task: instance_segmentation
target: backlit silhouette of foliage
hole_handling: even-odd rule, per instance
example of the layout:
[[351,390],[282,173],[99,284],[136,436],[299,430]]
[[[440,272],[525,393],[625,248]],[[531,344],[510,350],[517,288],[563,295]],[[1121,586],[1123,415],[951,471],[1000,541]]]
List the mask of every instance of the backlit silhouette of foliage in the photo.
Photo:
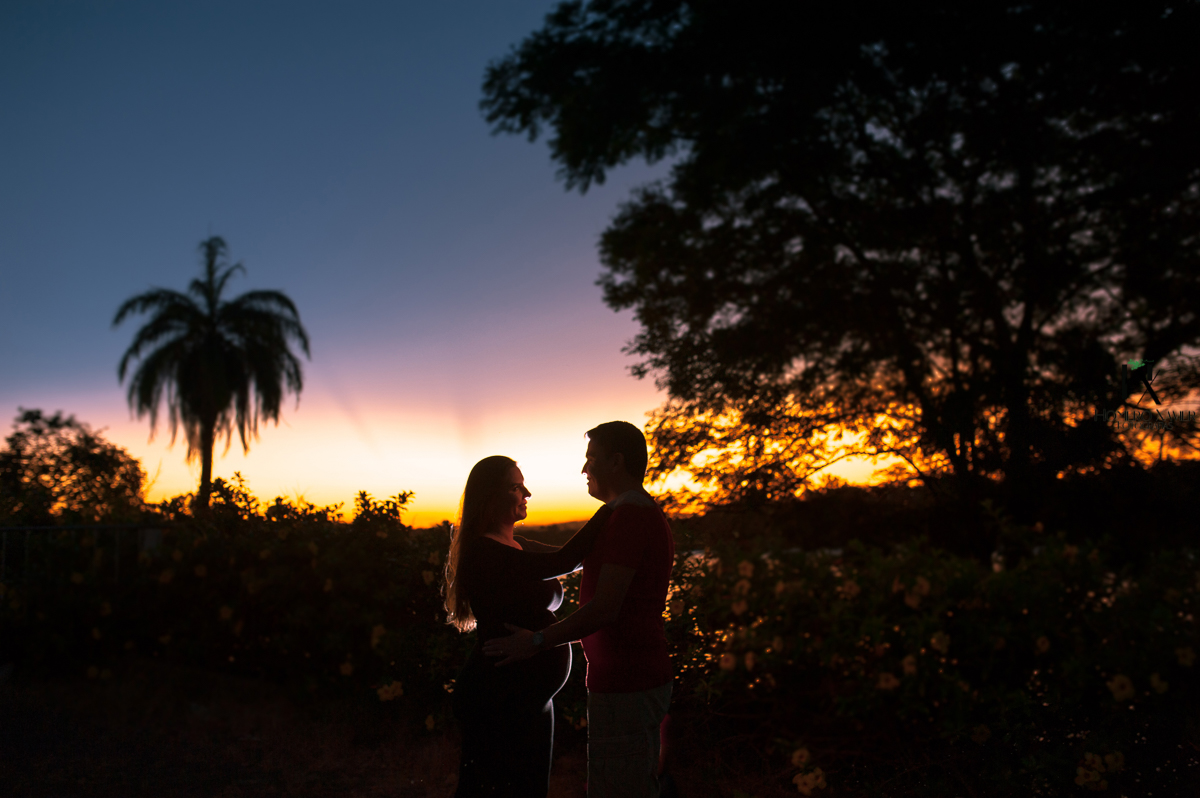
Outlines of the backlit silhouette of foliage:
[[61,412],[48,416],[38,409],[22,410],[0,453],[0,525],[45,525],[56,523],[118,522],[134,520],[142,513],[145,475],[139,462],[125,451],[71,416],[64,417]]
[[[749,515],[730,514],[741,534],[721,534],[693,522],[675,523],[676,552],[663,624],[675,676],[671,714],[689,736],[681,749],[691,773],[736,782],[745,795],[783,795],[822,779],[839,794],[914,796],[1069,795],[1077,783],[1106,781],[1116,795],[1181,794],[1197,764],[1196,604],[1200,597],[1194,545],[1152,549],[1138,562],[1120,554],[1111,541],[1074,538],[1050,525],[1021,526],[995,515],[1015,557],[995,566],[932,548],[919,537],[889,548],[851,543],[842,550],[804,550],[764,536]],[[338,508],[280,499],[261,503],[237,475],[214,481],[211,508],[202,518],[178,514],[177,500],[159,506],[172,517],[153,546],[134,535],[66,531],[36,537],[34,561],[46,563],[42,578],[0,584],[0,636],[18,669],[96,678],[120,674],[131,658],[145,657],[284,682],[301,694],[342,695],[371,703],[434,734],[451,728],[454,679],[475,640],[446,624],[438,577],[450,542],[450,525],[414,530],[398,520],[408,492],[380,502],[360,493],[350,524]],[[555,701],[560,721],[585,734],[584,662],[577,655],[570,679]],[[578,605],[579,572],[564,579],[564,618]],[[685,794],[735,795],[735,790],[699,785]]]
[[[650,425],[656,450],[653,477],[722,460],[735,477],[708,482],[713,499],[765,499],[794,492],[812,472],[847,452],[899,456],[909,463],[896,476],[952,475],[975,496],[985,480],[1005,481],[1015,499],[1056,473],[1128,463],[1156,438],[1160,456],[1194,456],[1200,445],[1196,428],[1120,432],[1090,419],[1096,410],[1133,404],[1121,393],[1117,367],[1129,357],[1153,361],[1159,398],[1172,406],[1199,387],[1200,301],[1200,106],[1192,99],[1200,74],[1200,4],[1156,1],[1108,4],[981,2],[815,4],[599,0],[561,3],[542,27],[487,69],[482,107],[497,132],[547,134],[566,185],[583,190],[628,159],[676,157],[669,179],[636,190],[601,239],[603,296],[614,310],[632,309],[642,328],[626,350],[645,357],[634,373],[655,375],[671,397]],[[826,448],[819,441],[845,430],[865,437]]]
[[234,272],[245,271],[241,264],[227,265],[225,240],[214,236],[200,243],[204,264],[203,277],[193,280],[186,294],[168,289],[154,289],[131,298],[120,307],[113,321],[115,327],[131,314],[151,313],[151,319],[138,330],[117,369],[122,381],[132,360],[139,360],[128,386],[128,401],[139,417],[149,415],[153,435],[160,401],[166,401],[173,443],[179,426],[183,427],[188,443],[187,459],[201,458],[202,467],[196,503],[202,508],[209,504],[214,440],[224,434],[228,450],[235,427],[245,451],[249,450],[249,439],[256,436],[259,418],[278,422],[282,396],[289,390],[298,396],[303,386],[301,364],[290,348],[293,343],[308,357],[309,341],[293,302],[280,291],[250,291],[226,302],[221,296]]

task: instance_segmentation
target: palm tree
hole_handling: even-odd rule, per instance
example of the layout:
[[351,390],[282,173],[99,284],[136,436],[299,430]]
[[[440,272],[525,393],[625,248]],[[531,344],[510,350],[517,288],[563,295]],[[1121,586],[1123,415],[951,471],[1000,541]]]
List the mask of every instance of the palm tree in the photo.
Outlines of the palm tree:
[[245,270],[240,263],[228,266],[225,241],[216,235],[200,243],[204,264],[204,277],[192,281],[186,294],[167,289],[154,289],[128,299],[115,314],[114,328],[130,314],[152,313],[150,320],[138,330],[118,367],[119,382],[124,380],[131,359],[140,360],[129,382],[127,400],[139,418],[149,414],[153,438],[160,401],[166,395],[173,445],[179,425],[183,426],[188,442],[187,459],[202,458],[201,479],[194,506],[207,509],[211,486],[214,440],[224,433],[227,452],[235,426],[245,451],[249,450],[249,438],[256,437],[259,417],[277,422],[284,391],[294,391],[298,402],[302,384],[301,364],[288,345],[293,340],[310,359],[308,338],[292,300],[279,291],[250,291],[228,302],[220,297],[233,273]]

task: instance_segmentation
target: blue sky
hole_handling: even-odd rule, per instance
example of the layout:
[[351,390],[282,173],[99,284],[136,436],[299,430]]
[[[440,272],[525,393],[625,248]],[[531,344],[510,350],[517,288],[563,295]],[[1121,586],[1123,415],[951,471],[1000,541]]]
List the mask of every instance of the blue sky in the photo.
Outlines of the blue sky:
[[111,317],[124,298],[155,285],[183,289],[199,269],[196,245],[210,234],[222,235],[247,271],[230,289],[280,288],[295,300],[313,344],[304,393],[243,457],[238,444],[214,465],[217,476],[241,471],[260,496],[299,495],[319,503],[348,501],[358,488],[380,495],[415,489],[415,523],[450,517],[470,465],[487,454],[506,453],[521,462],[532,492],[530,522],[583,517],[592,505],[579,474],[586,428],[618,417],[638,423],[665,398],[649,380],[634,380],[621,348],[637,331],[630,313],[614,314],[601,301],[596,240],[632,187],[665,174],[665,165],[630,164],[584,195],[565,191],[543,141],[492,135],[478,108],[485,66],[540,26],[551,2],[450,2],[436,3],[91,3],[7,2],[0,10],[0,169],[0,410],[12,417],[20,406],[72,412],[139,456],[153,479],[151,499],[191,490],[199,471],[163,431],[150,443],[148,423],[130,418],[115,368],[137,322],[112,330]]

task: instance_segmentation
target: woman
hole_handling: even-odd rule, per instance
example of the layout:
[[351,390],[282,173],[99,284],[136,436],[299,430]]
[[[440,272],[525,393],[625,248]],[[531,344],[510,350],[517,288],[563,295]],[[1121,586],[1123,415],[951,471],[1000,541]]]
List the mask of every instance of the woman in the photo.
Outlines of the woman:
[[515,524],[526,517],[526,501],[531,495],[514,460],[500,455],[483,459],[472,468],[465,487],[445,569],[443,592],[449,622],[462,632],[477,630],[476,644],[456,682],[454,710],[464,732],[457,798],[485,795],[531,798],[547,795],[553,738],[553,698],[569,676],[572,660],[570,646],[556,646],[520,662],[499,668],[481,653],[484,641],[509,635],[505,622],[538,632],[553,623],[564,594],[557,578],[579,568],[612,510],[603,507],[561,550],[514,535]]

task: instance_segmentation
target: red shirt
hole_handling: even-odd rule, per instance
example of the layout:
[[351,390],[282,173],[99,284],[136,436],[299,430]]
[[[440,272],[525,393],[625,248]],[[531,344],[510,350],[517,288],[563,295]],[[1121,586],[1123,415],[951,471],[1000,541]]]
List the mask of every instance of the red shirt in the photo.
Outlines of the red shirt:
[[674,556],[674,546],[669,525],[663,513],[645,493],[619,497],[612,515],[601,532],[590,554],[584,559],[580,593],[581,605],[591,601],[595,594],[602,564],[611,563],[636,569],[615,622],[582,639],[587,668],[586,685],[590,692],[606,693],[637,692],[659,687],[671,680],[672,674],[663,628],[663,615]]

